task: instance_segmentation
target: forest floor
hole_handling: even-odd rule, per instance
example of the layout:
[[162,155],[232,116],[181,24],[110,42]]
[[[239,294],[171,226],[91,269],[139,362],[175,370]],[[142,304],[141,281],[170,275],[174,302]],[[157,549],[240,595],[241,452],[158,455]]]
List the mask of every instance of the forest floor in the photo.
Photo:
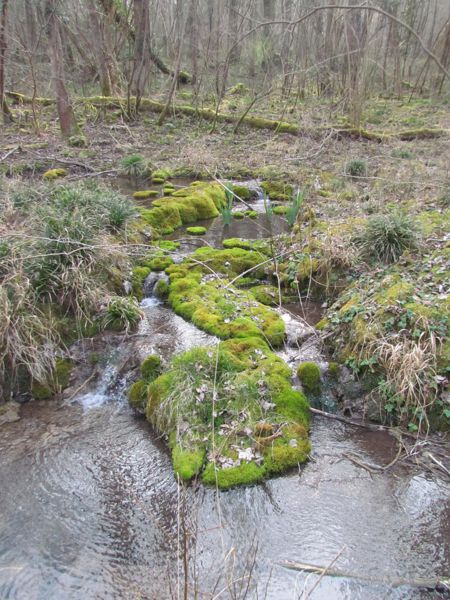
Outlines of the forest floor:
[[[362,121],[365,130],[395,134],[380,142],[340,133],[339,128],[348,124],[337,105],[312,101],[289,107],[267,103],[257,111],[265,117],[298,124],[305,134],[295,135],[242,126],[236,133],[232,123],[219,123],[211,133],[211,122],[176,114],[171,114],[162,126],[157,126],[155,114],[143,113],[137,121],[127,121],[120,110],[109,110],[78,102],[77,113],[87,142],[85,147],[71,147],[60,138],[54,107],[39,108],[39,132],[34,128],[31,107],[24,105],[15,109],[16,122],[4,128],[0,149],[0,173],[27,179],[40,178],[48,168],[64,167],[68,172],[66,181],[97,177],[115,177],[120,171],[122,158],[132,155],[141,154],[155,168],[169,169],[174,177],[211,179],[228,178],[234,181],[256,179],[289,183],[305,191],[307,204],[313,215],[307,235],[296,232],[298,254],[294,262],[300,284],[305,270],[305,255],[313,266],[307,274],[309,292],[311,279],[321,277],[326,269],[327,288],[321,299],[333,302],[338,294],[327,297],[329,277],[346,279],[344,291],[322,325],[330,328],[338,361],[352,361],[357,372],[361,361],[370,362],[374,336],[393,345],[407,328],[409,335],[401,341],[403,355],[414,352],[410,346],[423,333],[428,341],[418,348],[424,353],[423,362],[407,367],[412,371],[427,364],[427,352],[437,337],[445,340],[448,329],[450,169],[450,108],[448,103],[404,99],[373,99],[365,108]],[[350,239],[372,216],[400,210],[419,221],[422,239],[420,250],[394,267],[369,264],[356,255]],[[435,385],[447,386],[450,345],[439,341],[440,356],[424,386],[429,386],[435,374],[439,374]],[[390,357],[392,372],[384,383],[382,403],[390,407],[394,413],[402,402],[392,390],[400,385],[394,375],[398,368]],[[431,139],[400,140],[398,131],[440,129],[442,136]],[[248,100],[237,95],[226,100],[221,110],[239,118]],[[348,166],[353,160],[363,164],[364,174],[357,176],[349,174]],[[447,391],[439,406],[450,421]],[[408,418],[413,426],[415,419],[408,407]],[[290,264],[285,266],[288,278],[293,269]]]

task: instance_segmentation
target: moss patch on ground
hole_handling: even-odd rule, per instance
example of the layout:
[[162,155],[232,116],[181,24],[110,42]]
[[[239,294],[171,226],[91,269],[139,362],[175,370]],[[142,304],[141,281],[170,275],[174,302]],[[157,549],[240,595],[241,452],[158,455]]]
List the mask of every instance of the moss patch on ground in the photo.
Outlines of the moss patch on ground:
[[289,367],[270,350],[266,342],[259,337],[235,338],[219,343],[216,347],[197,348],[174,357],[168,369],[147,386],[146,416],[156,429],[167,436],[172,452],[174,472],[186,481],[200,475],[206,484],[217,485],[221,488],[252,484],[296,466],[307,459],[310,449],[308,437],[309,407],[304,396],[293,389],[290,382],[291,374]]

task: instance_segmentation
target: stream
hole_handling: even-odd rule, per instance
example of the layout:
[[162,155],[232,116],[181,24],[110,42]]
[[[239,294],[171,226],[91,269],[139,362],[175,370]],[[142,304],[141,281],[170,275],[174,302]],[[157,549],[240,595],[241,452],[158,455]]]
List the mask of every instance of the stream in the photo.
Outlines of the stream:
[[[249,582],[248,599],[293,600],[310,597],[319,600],[435,599],[447,597],[442,593],[368,582],[354,578],[319,576],[289,570],[279,563],[288,560],[327,566],[340,554],[334,566],[345,572],[378,579],[429,579],[450,573],[450,485],[420,471],[400,467],[374,474],[345,459],[344,452],[356,453],[362,462],[388,464],[396,454],[395,438],[382,431],[371,431],[319,417],[311,425],[312,457],[302,470],[269,480],[266,484],[220,492],[200,486],[181,490],[175,481],[167,448],[144,419],[127,406],[126,381],[117,372],[128,342],[121,344],[111,342],[105,368],[95,385],[70,400],[32,401],[22,407],[21,420],[2,426],[0,433],[0,598],[23,600],[127,599],[158,600],[183,597],[182,564],[177,560],[183,541],[183,528],[189,532],[190,598],[241,598]],[[140,356],[156,351],[165,359],[192,346],[217,343],[216,339],[196,329],[155,298],[145,298],[142,304],[145,315],[138,333]],[[208,225],[207,242],[219,246],[223,237],[266,237],[264,222],[260,219],[235,222],[236,231],[225,233],[220,217]],[[317,306],[310,307],[311,322],[320,319]],[[280,355],[289,356],[287,347]]]

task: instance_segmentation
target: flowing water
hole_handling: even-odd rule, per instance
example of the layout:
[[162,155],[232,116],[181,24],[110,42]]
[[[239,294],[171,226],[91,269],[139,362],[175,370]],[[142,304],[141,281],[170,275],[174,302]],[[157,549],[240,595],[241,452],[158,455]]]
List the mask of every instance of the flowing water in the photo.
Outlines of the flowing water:
[[[280,564],[284,559],[327,566],[339,554],[335,566],[342,571],[380,579],[428,579],[450,573],[450,489],[447,483],[420,472],[400,468],[373,475],[345,458],[345,452],[357,453],[362,461],[386,465],[396,453],[395,442],[387,433],[364,430],[323,418],[314,419],[311,430],[313,455],[301,471],[275,478],[262,485],[220,492],[200,486],[181,491],[174,479],[167,448],[145,421],[128,407],[117,365],[128,345],[111,345],[109,361],[98,382],[69,402],[32,402],[22,407],[22,419],[0,429],[0,599],[28,600],[131,599],[156,600],[183,597],[183,574],[179,557],[187,529],[191,587],[188,598],[213,598],[240,598],[229,593],[230,588],[246,590],[247,575],[252,574],[248,598],[291,600],[303,597],[319,581],[317,576],[289,570]],[[199,331],[151,297],[143,302],[145,317],[138,335],[140,353],[158,352],[165,358],[197,344],[215,344],[218,340]],[[318,600],[356,600],[445,598],[444,593],[420,591],[350,578],[323,577],[310,597]]]

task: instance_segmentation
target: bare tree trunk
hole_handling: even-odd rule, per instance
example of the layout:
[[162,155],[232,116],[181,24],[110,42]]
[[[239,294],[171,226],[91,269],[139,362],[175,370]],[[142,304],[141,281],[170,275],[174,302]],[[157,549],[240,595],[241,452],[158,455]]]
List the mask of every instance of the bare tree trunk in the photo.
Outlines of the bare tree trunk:
[[55,93],[60,124],[61,131],[64,137],[70,137],[80,132],[76,121],[75,116],[66,87],[65,82],[63,59],[63,51],[56,13],[56,6],[57,0],[46,0],[45,11],[49,49],[50,58],[53,82]]
[[132,88],[132,92],[136,98],[136,111],[138,111],[139,106],[148,77],[148,67],[146,58],[148,52],[149,30],[149,0],[134,0],[133,6],[135,39],[134,40],[134,58]]
[[0,104],[4,123],[11,122],[12,120],[12,116],[6,101],[5,96],[4,84],[5,82],[5,58],[7,46],[6,37],[6,27],[8,4],[8,0],[4,0],[1,6],[0,23]]

